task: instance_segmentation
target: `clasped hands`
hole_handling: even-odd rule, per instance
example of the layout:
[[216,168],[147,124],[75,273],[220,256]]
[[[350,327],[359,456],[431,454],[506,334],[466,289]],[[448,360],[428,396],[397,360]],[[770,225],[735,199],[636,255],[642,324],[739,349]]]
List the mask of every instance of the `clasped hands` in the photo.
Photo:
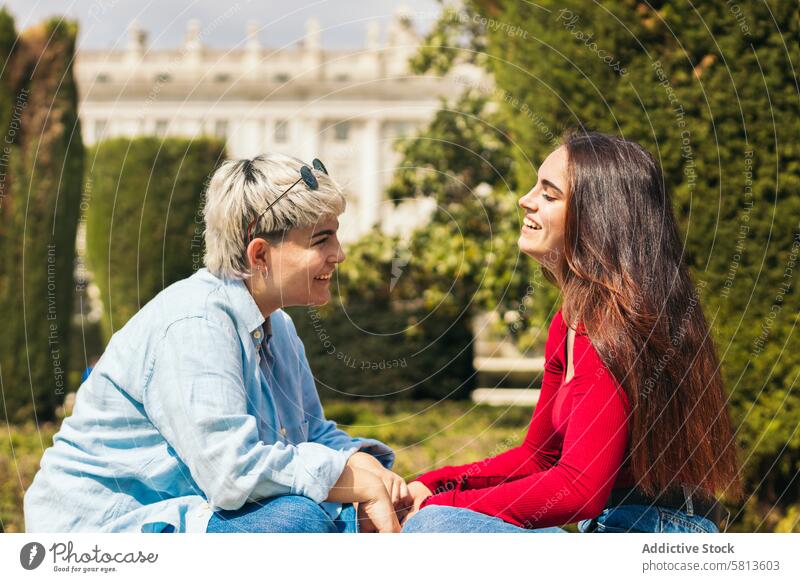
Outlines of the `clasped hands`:
[[340,479],[331,491],[328,500],[342,503],[351,502],[356,506],[359,529],[362,533],[385,532],[399,532],[403,523],[412,515],[417,512],[424,500],[433,494],[426,486],[418,482],[407,484],[403,478],[382,466],[380,462],[371,455],[363,452],[357,452],[350,457]]

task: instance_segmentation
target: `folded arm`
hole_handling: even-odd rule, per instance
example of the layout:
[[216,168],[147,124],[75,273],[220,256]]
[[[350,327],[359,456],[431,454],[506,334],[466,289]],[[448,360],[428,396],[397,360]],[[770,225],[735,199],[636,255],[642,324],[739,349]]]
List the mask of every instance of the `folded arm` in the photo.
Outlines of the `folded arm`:
[[573,404],[565,434],[560,457],[554,466],[518,479],[482,489],[446,491],[427,498],[421,507],[432,504],[468,508],[481,513],[498,517],[517,526],[529,528],[563,524],[597,516],[605,505],[623,461],[628,443],[627,421],[628,417],[627,399],[619,386],[600,361],[586,337],[576,338],[575,347],[576,371],[569,388],[573,393]]
[[158,346],[151,374],[146,384],[143,401],[146,412],[154,425],[188,468],[194,480],[214,507],[221,509],[237,509],[247,502],[277,495],[292,494],[305,496],[319,503],[325,500],[341,475],[349,458],[358,447],[335,449],[322,442],[309,442],[292,445],[281,443],[267,444],[260,439],[255,417],[248,413],[239,339],[232,326],[199,317],[182,319],[170,326]]

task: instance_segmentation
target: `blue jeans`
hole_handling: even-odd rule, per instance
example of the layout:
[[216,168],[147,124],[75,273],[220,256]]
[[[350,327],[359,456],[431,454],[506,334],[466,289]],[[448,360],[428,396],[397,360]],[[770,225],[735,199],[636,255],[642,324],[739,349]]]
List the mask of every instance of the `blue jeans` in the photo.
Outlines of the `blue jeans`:
[[424,508],[407,520],[403,527],[403,533],[567,533],[562,528],[552,527],[536,529],[523,529],[497,518],[462,508],[432,505]]
[[[689,516],[686,512],[660,507],[628,505],[605,510],[594,519],[581,521],[578,525],[580,532],[589,533],[645,532],[652,533],[716,533],[718,528],[709,520],[698,515]],[[424,508],[408,520],[403,528],[403,532],[412,533],[567,533],[563,529],[556,527],[533,529],[523,529],[496,518],[466,509],[432,505]]]
[[302,496],[289,495],[248,503],[238,510],[226,510],[214,512],[207,527],[207,533],[358,533],[356,512],[352,504],[345,505],[340,514],[334,521],[323,508],[310,499]]

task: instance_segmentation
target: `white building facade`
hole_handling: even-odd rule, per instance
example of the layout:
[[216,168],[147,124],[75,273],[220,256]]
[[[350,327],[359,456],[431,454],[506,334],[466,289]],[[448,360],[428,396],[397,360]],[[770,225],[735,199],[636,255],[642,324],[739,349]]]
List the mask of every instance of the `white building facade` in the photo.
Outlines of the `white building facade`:
[[274,50],[260,45],[258,24],[248,23],[246,41],[231,50],[206,48],[202,39],[212,30],[196,21],[189,23],[182,48],[170,50],[150,50],[145,33],[134,26],[126,49],[114,51],[79,51],[75,69],[79,90],[84,143],[93,144],[107,137],[148,135],[193,137],[212,134],[225,139],[229,158],[251,157],[263,152],[281,152],[305,159],[320,158],[347,194],[348,210],[342,218],[342,239],[353,240],[377,225],[395,233],[421,221],[430,210],[429,202],[409,202],[397,208],[384,198],[384,191],[400,158],[394,149],[398,139],[411,134],[427,123],[441,104],[440,97],[455,97],[460,91],[453,74],[444,78],[411,74],[407,60],[418,50],[419,40],[410,21],[398,14],[389,25],[384,42],[376,22],[368,25],[363,49],[327,50],[320,46],[320,25],[315,21],[308,22],[302,43]]

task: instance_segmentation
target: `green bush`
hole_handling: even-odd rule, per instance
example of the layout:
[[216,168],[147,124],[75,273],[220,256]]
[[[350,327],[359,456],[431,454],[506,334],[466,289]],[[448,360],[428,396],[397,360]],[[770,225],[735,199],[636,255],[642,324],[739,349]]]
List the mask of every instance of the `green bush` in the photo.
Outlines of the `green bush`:
[[0,9],[0,56],[5,57],[0,82],[0,98],[3,139],[0,167],[0,317],[4,327],[0,340],[0,369],[3,398],[3,418],[19,421],[51,419],[68,388],[67,376],[74,291],[73,274],[76,234],[84,153],[77,111],[77,94],[72,69],[78,25],[56,18],[25,31],[17,39],[12,18]]
[[87,220],[87,256],[104,304],[103,329],[107,341],[114,331],[120,328],[148,301],[166,286],[190,275],[202,265],[203,247],[202,199],[206,181],[224,157],[224,144],[212,138],[189,139],[140,137],[135,139],[117,138],[104,141],[90,149],[87,160],[86,189],[91,197]]

